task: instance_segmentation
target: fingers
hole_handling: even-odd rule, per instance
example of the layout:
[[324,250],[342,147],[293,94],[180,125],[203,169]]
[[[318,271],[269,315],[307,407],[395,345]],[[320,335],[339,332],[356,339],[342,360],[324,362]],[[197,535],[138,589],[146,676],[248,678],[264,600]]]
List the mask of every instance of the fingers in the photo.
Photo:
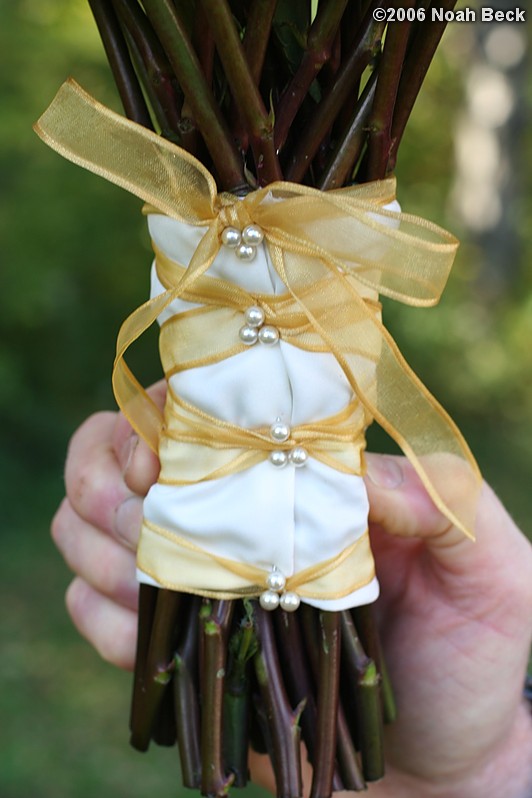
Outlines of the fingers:
[[[138,542],[141,514],[141,500],[157,478],[159,470],[158,459],[145,442],[140,440],[123,415],[108,412],[95,414],[82,424],[72,438],[68,452],[65,473],[66,490],[71,506],[81,519],[98,529],[112,536],[122,544],[134,550]],[[164,403],[165,383],[161,382],[150,389],[150,394],[159,407]]]
[[82,520],[75,512],[66,498],[55,516],[52,525],[52,537],[70,569],[97,591],[126,608],[136,612],[138,600],[138,586],[135,573],[135,556],[133,552],[118,543],[109,536]]
[[118,510],[122,504],[134,496],[133,491],[127,486],[111,442],[117,415],[113,413],[99,413],[90,417],[75,433],[69,447],[65,472],[66,492],[71,505],[79,517],[91,525],[133,547],[137,543],[138,529],[120,528]]
[[75,626],[106,661],[127,670],[132,670],[134,666],[137,628],[137,614],[131,610],[119,605],[96,591],[78,576],[71,584],[66,595],[67,608]]

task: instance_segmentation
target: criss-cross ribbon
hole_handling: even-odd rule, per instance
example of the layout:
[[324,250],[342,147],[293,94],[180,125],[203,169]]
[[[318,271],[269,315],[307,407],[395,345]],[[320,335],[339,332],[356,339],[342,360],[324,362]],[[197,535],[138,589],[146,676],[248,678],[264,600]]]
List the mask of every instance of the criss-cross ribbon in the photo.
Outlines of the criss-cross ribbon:
[[[439,510],[467,535],[472,536],[480,479],[478,467],[457,427],[408,366],[390,335],[360,290],[361,286],[417,307],[436,305],[445,285],[459,243],[444,229],[418,217],[383,209],[395,196],[395,181],[391,179],[326,192],[286,182],[273,183],[240,199],[228,193],[218,193],[214,178],[200,162],[179,147],[99,104],[73,81],[66,82],[34,128],[43,140],[63,156],[133,193],[171,218],[202,228],[203,234],[189,264],[174,284],[136,310],[122,325],[118,338],[113,383],[118,402],[131,422],[156,450],[163,421],[162,417],[123,360],[128,347],[173,300],[193,290],[220,252],[222,231],[229,225],[241,229],[252,222],[262,228],[269,257],[293,301],[312,329],[339,363],[359,401],[406,453]],[[321,280],[320,292],[311,289],[317,279]]]

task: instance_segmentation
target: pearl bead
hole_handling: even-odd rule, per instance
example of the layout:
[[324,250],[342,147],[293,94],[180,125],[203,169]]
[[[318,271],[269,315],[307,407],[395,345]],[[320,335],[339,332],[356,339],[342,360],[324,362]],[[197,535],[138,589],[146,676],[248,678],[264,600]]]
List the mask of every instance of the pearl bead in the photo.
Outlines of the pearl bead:
[[308,459],[308,452],[303,447],[299,446],[295,446],[290,452],[288,456],[291,464],[295,467],[301,467],[305,465]]
[[241,231],[234,227],[226,227],[222,232],[221,237],[223,245],[230,248],[236,248],[241,244],[242,238]]
[[239,337],[242,343],[247,346],[251,346],[257,343],[258,339],[258,332],[256,328],[247,325],[240,328],[239,333]]
[[281,572],[277,570],[273,570],[268,576],[266,581],[267,585],[270,590],[278,592],[283,590],[286,584],[286,580],[284,576]]
[[278,593],[271,590],[267,590],[262,593],[259,598],[259,602],[261,607],[265,610],[271,611],[275,609],[279,606],[280,601]]
[[245,244],[256,246],[260,245],[262,243],[264,236],[262,229],[257,225],[252,224],[248,226],[243,230],[242,235],[242,239]]
[[279,340],[279,331],[274,327],[269,325],[265,325],[260,329],[259,334],[259,339],[261,343],[267,346],[271,346],[276,344]]
[[272,439],[277,442],[285,442],[290,436],[291,431],[289,426],[285,423],[277,419],[270,428],[270,434]]
[[300,604],[300,600],[299,596],[295,592],[287,591],[281,595],[280,600],[280,605],[283,610],[287,612],[292,612],[298,609]]
[[269,458],[270,463],[277,468],[282,468],[286,466],[288,462],[288,456],[286,452],[281,450],[275,450],[270,453]]
[[258,328],[263,324],[265,319],[265,314],[261,307],[255,306],[251,306],[246,310],[244,315],[247,323],[251,327]]
[[256,248],[253,246],[241,243],[243,244],[238,245],[235,251],[236,256],[241,260],[246,261],[250,261],[254,259],[256,254]]

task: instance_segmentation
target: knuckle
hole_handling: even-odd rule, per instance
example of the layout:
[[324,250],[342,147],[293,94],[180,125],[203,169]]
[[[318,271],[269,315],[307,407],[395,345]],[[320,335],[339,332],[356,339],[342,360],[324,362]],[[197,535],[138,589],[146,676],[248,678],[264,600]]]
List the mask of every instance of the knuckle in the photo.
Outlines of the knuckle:
[[113,471],[112,464],[100,456],[91,456],[81,461],[67,474],[66,483],[66,490],[68,499],[74,511],[85,521],[107,532],[112,532],[114,512],[129,492],[125,484]]

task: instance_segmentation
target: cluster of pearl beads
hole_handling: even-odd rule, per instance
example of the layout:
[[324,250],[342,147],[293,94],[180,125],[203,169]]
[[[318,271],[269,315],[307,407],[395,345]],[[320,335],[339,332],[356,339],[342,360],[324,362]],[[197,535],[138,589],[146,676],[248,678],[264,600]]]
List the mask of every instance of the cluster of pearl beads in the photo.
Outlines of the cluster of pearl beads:
[[292,612],[298,609],[300,602],[299,596],[294,591],[285,591],[286,580],[283,574],[275,567],[268,576],[266,582],[268,589],[261,594],[259,598],[260,606],[265,610],[271,611],[279,607],[288,612]]
[[264,239],[264,235],[262,230],[258,225],[250,224],[241,231],[238,228],[230,226],[223,229],[221,236],[222,243],[226,248],[234,249],[237,257],[243,261],[251,261],[255,258],[257,249]]
[[239,329],[239,335],[241,342],[248,346],[252,346],[258,342],[266,346],[271,346],[276,344],[279,340],[279,332],[277,328],[271,325],[264,325],[265,314],[262,308],[255,306],[251,306],[245,311],[244,316],[246,324]]
[[[269,457],[270,463],[278,468],[282,468],[289,464],[297,468],[305,466],[308,460],[308,453],[305,448],[299,445],[295,445],[290,451],[280,450],[276,450],[272,451]],[[278,418],[270,428],[270,435],[273,440],[278,443],[284,443],[289,439],[291,432],[290,427]]]

